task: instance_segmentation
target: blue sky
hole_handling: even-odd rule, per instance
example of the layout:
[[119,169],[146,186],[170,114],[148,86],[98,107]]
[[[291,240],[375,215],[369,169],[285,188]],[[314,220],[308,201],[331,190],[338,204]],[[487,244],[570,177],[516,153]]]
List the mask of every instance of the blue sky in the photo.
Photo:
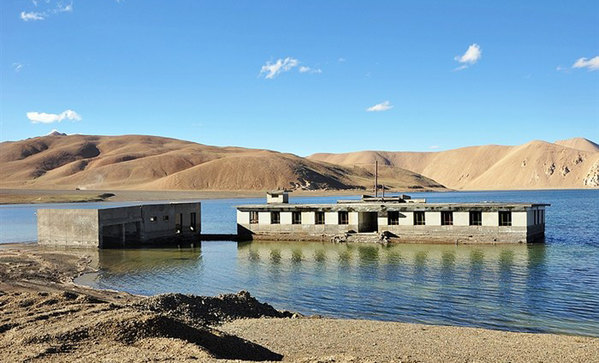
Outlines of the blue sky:
[[57,2],[53,0],[3,0],[0,4],[1,36],[0,42],[1,140],[16,140],[45,134],[56,128],[60,132],[104,135],[145,134],[173,137],[213,145],[229,145],[269,149],[306,155],[316,152],[342,152],[371,149],[429,151],[484,144],[519,144],[535,139],[551,141],[579,136],[599,141],[599,1],[411,1],[228,1],[78,0]]

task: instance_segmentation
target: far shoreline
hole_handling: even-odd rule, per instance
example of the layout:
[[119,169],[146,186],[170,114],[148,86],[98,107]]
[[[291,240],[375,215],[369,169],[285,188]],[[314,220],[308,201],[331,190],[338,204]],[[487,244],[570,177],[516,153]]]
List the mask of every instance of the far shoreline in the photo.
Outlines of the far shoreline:
[[[266,190],[250,191],[204,190],[123,190],[114,189],[98,190],[50,189],[28,189],[0,188],[0,205],[29,204],[56,203],[118,202],[131,202],[199,200],[231,199],[260,198],[264,197]],[[552,191],[597,190],[596,188],[571,188],[549,189],[518,189],[484,190],[455,190],[449,189],[397,190],[385,191],[390,194],[430,193],[435,192],[443,193],[452,192],[495,192],[499,193],[510,192]],[[292,192],[292,196],[303,197],[352,196],[373,193],[369,190],[355,189],[348,190],[297,190]]]

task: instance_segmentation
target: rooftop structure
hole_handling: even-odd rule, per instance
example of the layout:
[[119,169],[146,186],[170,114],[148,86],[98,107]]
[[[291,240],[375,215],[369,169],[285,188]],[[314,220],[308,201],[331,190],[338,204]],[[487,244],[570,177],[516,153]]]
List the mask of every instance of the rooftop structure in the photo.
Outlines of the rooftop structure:
[[238,234],[247,239],[290,240],[332,240],[371,241],[380,239],[393,242],[476,243],[522,243],[542,241],[544,237],[545,209],[550,204],[528,203],[427,203],[424,199],[416,200],[404,195],[393,197],[376,197],[364,196],[361,200],[339,201],[335,204],[294,204],[284,203],[237,206]]
[[199,201],[191,203],[175,203],[157,204],[91,209],[38,209],[37,213],[38,221],[38,243],[44,245],[60,245],[105,248],[185,240],[193,240],[198,238],[201,230],[200,216],[201,212]]

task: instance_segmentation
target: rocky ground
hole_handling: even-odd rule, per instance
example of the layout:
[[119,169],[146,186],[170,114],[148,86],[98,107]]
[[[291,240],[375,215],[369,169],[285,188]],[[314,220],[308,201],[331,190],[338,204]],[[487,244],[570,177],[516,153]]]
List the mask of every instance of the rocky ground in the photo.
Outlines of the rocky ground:
[[167,361],[262,361],[336,362],[473,362],[500,361],[523,362],[592,362],[599,358],[599,339],[593,338],[547,334],[526,334],[478,329],[369,321],[305,318],[293,313],[278,311],[268,304],[260,303],[246,292],[209,297],[174,294],[142,297],[120,292],[95,290],[75,285],[72,278],[88,270],[89,259],[84,252],[60,252],[33,247],[2,248],[0,253],[0,361],[87,362],[91,361],[128,362]]

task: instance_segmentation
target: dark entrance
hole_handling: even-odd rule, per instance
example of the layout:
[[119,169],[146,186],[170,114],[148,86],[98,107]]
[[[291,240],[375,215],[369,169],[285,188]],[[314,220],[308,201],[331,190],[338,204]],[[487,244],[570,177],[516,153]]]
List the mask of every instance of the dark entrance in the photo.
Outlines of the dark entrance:
[[108,225],[102,227],[102,235],[101,248],[108,248],[121,247],[127,243],[140,242],[140,222],[130,222],[123,224]]
[[358,232],[374,232],[378,231],[378,212],[360,212],[358,216]]

